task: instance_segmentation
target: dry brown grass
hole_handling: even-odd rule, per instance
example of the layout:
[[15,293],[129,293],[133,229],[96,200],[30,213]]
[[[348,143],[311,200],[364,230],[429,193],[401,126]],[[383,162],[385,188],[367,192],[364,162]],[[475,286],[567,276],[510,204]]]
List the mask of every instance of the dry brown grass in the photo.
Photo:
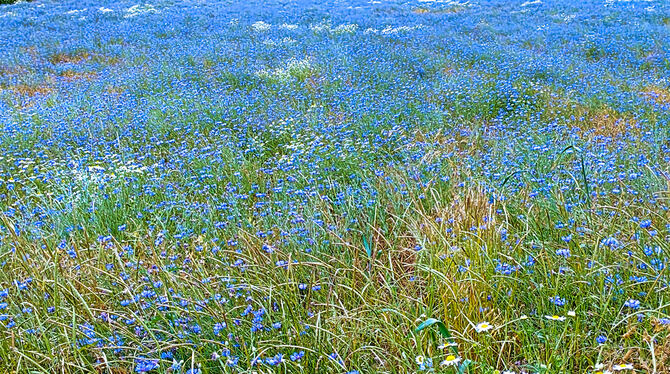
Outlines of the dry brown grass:
[[593,128],[593,134],[600,136],[604,136],[616,138],[626,135],[632,131],[635,131],[636,125],[635,121],[628,117],[608,108],[604,110],[596,112],[589,118],[588,123],[592,124]]
[[21,53],[25,53],[27,54],[35,61],[39,59],[39,55],[37,47],[33,46],[29,46],[31,47],[20,47],[19,50]]
[[439,9],[433,9],[422,7],[415,8],[412,12],[415,14],[425,15],[430,14],[454,14],[462,12],[468,8],[464,6],[452,6],[454,7]]
[[456,68],[449,66],[445,66],[440,69],[440,70],[443,74],[448,75],[454,75],[456,72]]
[[431,12],[428,9],[424,8],[415,8],[413,11],[413,13],[418,14],[423,14]]
[[103,65],[112,66],[120,64],[122,61],[121,57],[115,56],[109,56],[101,54],[92,54],[91,57],[90,61],[96,63],[102,64]]
[[489,199],[483,188],[479,187],[480,188],[469,188],[463,197],[455,200],[451,205],[450,212],[456,223],[460,223],[475,224],[483,222],[483,218],[488,218],[490,223],[495,218],[493,205],[489,203]]
[[104,89],[104,93],[105,93],[116,98],[120,97],[123,93],[127,91],[128,88],[124,86],[109,86]]
[[588,138],[599,137],[605,137],[618,138],[639,133],[639,129],[635,120],[630,114],[619,112],[607,106],[595,108],[588,107],[577,103],[573,110],[575,118],[582,118],[584,120],[567,123],[570,128],[579,128],[581,135]]
[[91,58],[91,54],[87,52],[67,53],[61,53],[52,54],[48,59],[52,64],[56,64],[71,63],[75,64],[83,62]]
[[24,75],[28,73],[28,71],[25,67],[19,66],[0,66],[0,77],[12,77],[17,76]]
[[643,96],[657,104],[662,105],[670,105],[670,89],[665,88],[657,86],[649,86],[642,92]]
[[605,137],[617,138],[632,135],[639,135],[639,130],[637,122],[634,118],[632,113],[618,111],[609,106],[602,103],[598,104],[586,104],[573,99],[567,93],[554,90],[551,86],[541,85],[533,89],[534,94],[538,96],[545,107],[547,112],[552,116],[559,115],[572,115],[576,119],[565,124],[572,129],[578,129],[580,135],[586,138]]
[[[471,227],[478,227],[477,235],[481,241],[490,242],[498,238],[495,231],[501,216],[495,213],[498,206],[489,202],[489,197],[482,187],[472,187],[461,193],[452,189],[447,193],[431,189],[426,192],[427,199],[433,199],[430,208],[426,209],[420,202],[415,205],[416,213],[413,220],[407,224],[417,243],[434,243],[440,247],[440,253],[452,252],[450,246],[458,241],[451,236],[459,237],[464,232],[472,232]],[[451,234],[445,234],[445,227],[451,228]]]
[[53,90],[53,88],[47,85],[39,84],[17,84],[4,87],[3,90],[12,91],[14,94],[22,96],[28,96],[30,97],[38,95],[45,95],[51,93]]
[[625,349],[621,348],[614,351],[604,353],[604,362],[611,362],[614,364],[623,362],[626,363],[635,363],[635,368],[647,373],[666,373],[670,372],[670,339],[660,339],[657,337],[652,351],[650,342],[654,339],[646,330],[640,333],[642,340],[646,344],[639,347],[629,348]]
[[78,72],[71,70],[67,70],[59,74],[66,80],[70,82],[86,80],[84,81],[92,81],[97,79],[97,73],[93,72]]

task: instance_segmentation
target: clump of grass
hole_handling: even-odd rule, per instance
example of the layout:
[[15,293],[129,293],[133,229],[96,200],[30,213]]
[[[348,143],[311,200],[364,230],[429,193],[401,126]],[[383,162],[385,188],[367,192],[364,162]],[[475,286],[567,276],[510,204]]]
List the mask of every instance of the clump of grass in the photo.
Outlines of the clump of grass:
[[4,89],[11,91],[17,95],[26,96],[30,97],[38,95],[46,95],[53,91],[53,88],[47,85],[41,84],[18,84],[5,87]]
[[644,96],[653,102],[660,105],[666,105],[670,104],[670,90],[662,87],[656,86],[647,86],[643,92]]
[[80,72],[72,70],[66,70],[62,72],[61,71],[60,76],[66,80],[71,82],[78,81],[83,81],[81,80],[90,81],[97,79],[97,74],[94,72]]
[[79,64],[88,60],[92,57],[92,54],[86,51],[73,52],[75,53],[62,52],[54,53],[48,57],[48,61],[53,64]]
[[455,5],[445,6],[437,8],[419,7],[413,9],[412,12],[419,15],[438,14],[436,15],[445,14],[455,14],[463,12],[467,10],[468,8],[467,4],[459,5]]

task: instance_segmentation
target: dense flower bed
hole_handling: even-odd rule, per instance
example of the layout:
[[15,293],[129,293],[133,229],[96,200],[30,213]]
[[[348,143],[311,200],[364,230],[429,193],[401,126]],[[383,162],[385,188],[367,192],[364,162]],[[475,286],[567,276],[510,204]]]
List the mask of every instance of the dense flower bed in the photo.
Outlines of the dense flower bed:
[[663,1],[295,1],[39,1],[0,6],[0,139],[0,366],[3,372],[165,372],[406,373],[419,371],[489,373],[568,373],[620,370],[659,373],[670,371],[670,295],[668,291],[670,156],[670,3]]

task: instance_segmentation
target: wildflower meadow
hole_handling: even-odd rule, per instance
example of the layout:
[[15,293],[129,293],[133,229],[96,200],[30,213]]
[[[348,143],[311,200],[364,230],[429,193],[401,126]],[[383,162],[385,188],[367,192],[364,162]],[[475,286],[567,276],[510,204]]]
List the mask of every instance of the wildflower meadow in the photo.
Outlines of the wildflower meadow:
[[0,15],[0,373],[261,373],[444,373],[449,374],[670,373],[670,2],[665,0],[146,0],[63,0],[3,1]]

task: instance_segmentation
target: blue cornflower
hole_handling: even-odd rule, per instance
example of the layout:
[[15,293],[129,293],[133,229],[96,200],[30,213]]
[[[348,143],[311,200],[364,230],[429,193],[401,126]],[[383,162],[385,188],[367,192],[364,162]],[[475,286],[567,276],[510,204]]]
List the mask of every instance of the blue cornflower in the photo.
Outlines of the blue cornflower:
[[172,357],[174,356],[172,351],[164,351],[160,353],[161,359],[166,359],[166,360],[174,358]]
[[224,322],[219,322],[221,323],[216,323],[213,327],[213,331],[216,336],[219,336],[221,331],[227,327],[227,324]]
[[158,360],[154,359],[137,358],[136,361],[135,371],[139,373],[143,373],[148,372],[155,369],[159,367],[159,365]]
[[305,353],[305,352],[301,350],[302,351],[295,352],[290,355],[291,362],[292,361],[298,361],[302,359],[304,357]]
[[640,307],[640,301],[635,299],[628,299],[624,305],[624,306],[629,308],[636,309]]
[[620,248],[620,243],[616,238],[612,237],[608,237],[601,240],[601,243],[611,249],[617,249],[619,246]]
[[566,248],[562,248],[564,249],[557,249],[555,253],[557,254],[555,255],[561,256],[565,258],[569,258],[571,255],[570,250]]
[[328,354],[328,356],[330,359],[339,363],[342,363],[342,361],[339,357],[339,356],[336,352],[332,352],[334,353]]
[[553,303],[557,306],[564,306],[566,302],[566,300],[565,299],[558,296],[554,296],[549,298],[549,301]]
[[278,353],[273,357],[268,358],[264,361],[269,365],[272,366],[276,366],[282,363],[283,361],[283,355],[282,353]]

